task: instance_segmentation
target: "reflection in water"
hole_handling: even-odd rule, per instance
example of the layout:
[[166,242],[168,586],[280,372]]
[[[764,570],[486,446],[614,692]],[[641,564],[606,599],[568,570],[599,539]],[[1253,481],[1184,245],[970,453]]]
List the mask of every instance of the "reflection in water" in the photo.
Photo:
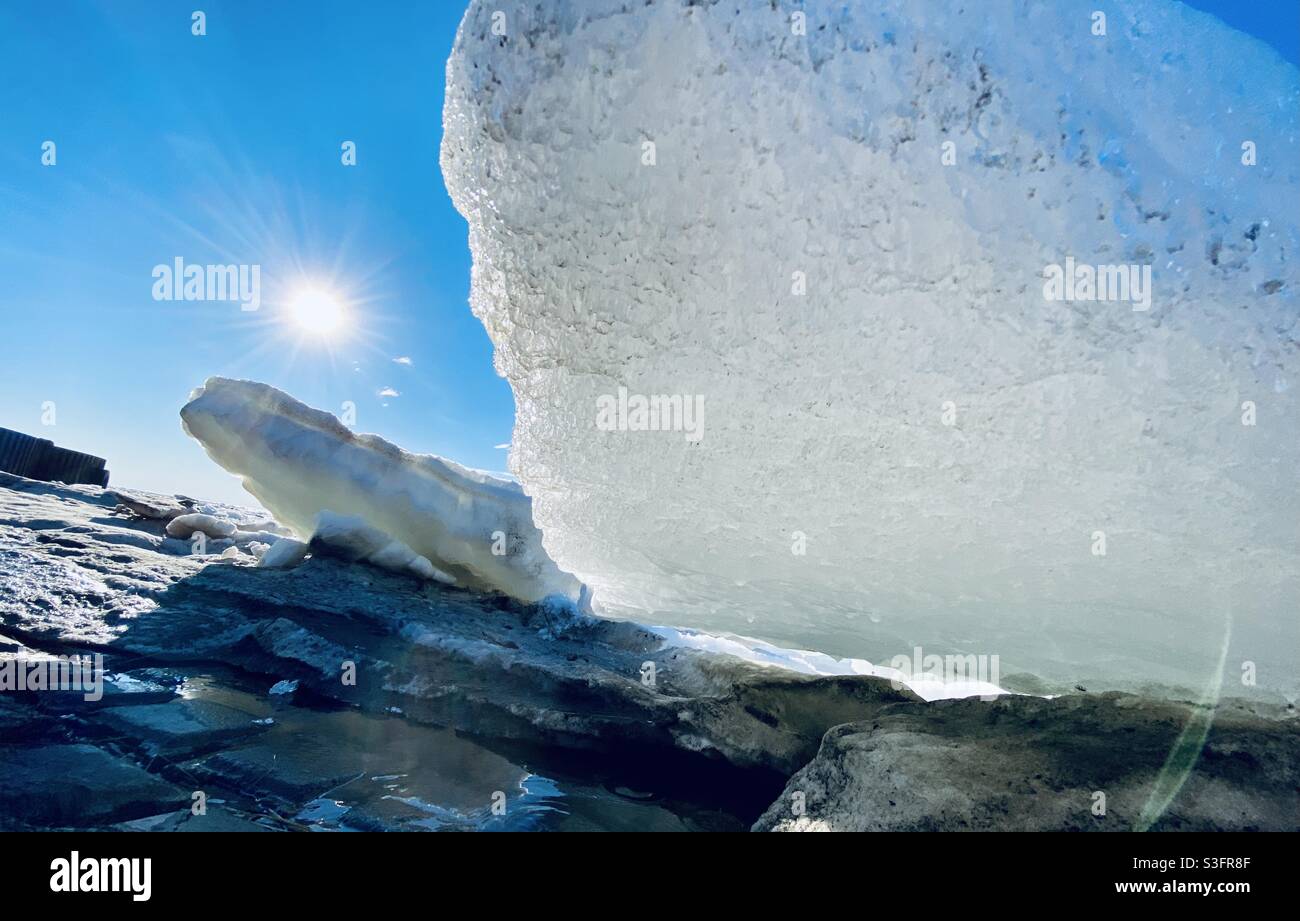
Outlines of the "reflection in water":
[[683,797],[680,790],[657,790],[643,777],[620,776],[619,767],[581,756],[552,757],[511,745],[509,749],[437,727],[416,724],[394,715],[300,705],[249,689],[240,678],[211,674],[184,677],[178,688],[182,695],[237,709],[270,727],[247,743],[193,759],[184,768],[236,794],[220,803],[268,827],[321,831],[517,831],[628,830],[673,831],[743,829],[753,817],[735,815],[712,806]]

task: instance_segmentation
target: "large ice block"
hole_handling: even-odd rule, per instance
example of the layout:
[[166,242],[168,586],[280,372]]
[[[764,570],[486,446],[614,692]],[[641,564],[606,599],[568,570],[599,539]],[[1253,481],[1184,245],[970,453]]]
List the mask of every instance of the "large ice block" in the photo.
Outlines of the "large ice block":
[[[511,7],[475,0],[464,18],[448,68],[442,168],[474,253],[471,307],[485,325],[518,404],[510,467],[529,493],[551,557],[593,588],[598,610],[885,662],[914,651],[999,656],[1004,684],[1018,673],[1091,688],[1151,684],[1297,692],[1300,592],[1297,285],[1300,78],[1271,49],[1182,4],[1159,1],[1106,6],[1051,2],[726,2],[571,0]],[[1149,300],[1048,299],[1046,279],[1065,263],[1150,272]],[[646,411],[651,396],[703,401],[702,438],[687,435]]]

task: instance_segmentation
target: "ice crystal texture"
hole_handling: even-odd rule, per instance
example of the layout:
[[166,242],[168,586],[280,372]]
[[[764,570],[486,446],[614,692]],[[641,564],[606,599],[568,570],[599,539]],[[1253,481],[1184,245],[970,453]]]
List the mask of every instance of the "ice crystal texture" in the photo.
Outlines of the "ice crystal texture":
[[[1294,694],[1299,648],[1297,253],[1300,76],[1272,50],[1179,3],[1142,2],[1109,8],[1104,36],[1095,34],[1091,6],[1074,3],[764,2],[562,0],[499,11],[499,3],[472,2],[448,65],[442,172],[471,233],[473,310],[486,326],[518,404],[511,458],[553,559],[591,586],[599,610],[881,661],[913,651],[1000,655],[1003,677],[1022,672],[1061,682],[1239,686],[1243,662],[1255,663],[1259,685]],[[1047,301],[1043,269],[1070,259],[1092,265],[1150,265],[1151,309],[1120,301]],[[703,438],[597,426],[597,400],[627,392],[704,396]]]

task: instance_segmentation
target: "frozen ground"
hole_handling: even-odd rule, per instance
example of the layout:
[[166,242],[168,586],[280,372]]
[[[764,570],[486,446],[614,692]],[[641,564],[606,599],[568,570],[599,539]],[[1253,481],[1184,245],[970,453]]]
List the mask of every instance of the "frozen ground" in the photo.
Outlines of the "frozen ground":
[[[1300,76],[1264,45],[1178,3],[1150,0],[1109,8],[1105,35],[1093,35],[1092,6],[1070,3],[806,2],[801,33],[787,3],[560,1],[512,10],[503,35],[492,31],[493,3],[472,3],[449,62],[442,167],[454,201],[469,222],[474,264],[471,298],[517,400],[511,467],[528,493],[549,556],[592,588],[598,611],[882,663],[906,653],[997,655],[1016,686],[1169,687],[1230,694],[1248,673],[1273,696],[1297,697],[1300,587],[1297,289]],[[1151,303],[1045,300],[1044,268],[1065,261],[1150,267]],[[702,438],[602,425],[597,411],[621,393],[703,398]]]

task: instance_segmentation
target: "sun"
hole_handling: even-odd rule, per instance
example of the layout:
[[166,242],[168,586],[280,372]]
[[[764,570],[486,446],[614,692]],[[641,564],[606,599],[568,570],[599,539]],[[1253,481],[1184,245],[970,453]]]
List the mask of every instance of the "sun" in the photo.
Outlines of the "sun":
[[304,332],[323,339],[333,337],[344,327],[347,319],[347,313],[342,301],[338,296],[326,289],[309,287],[298,292],[289,302],[289,314],[295,325]]

